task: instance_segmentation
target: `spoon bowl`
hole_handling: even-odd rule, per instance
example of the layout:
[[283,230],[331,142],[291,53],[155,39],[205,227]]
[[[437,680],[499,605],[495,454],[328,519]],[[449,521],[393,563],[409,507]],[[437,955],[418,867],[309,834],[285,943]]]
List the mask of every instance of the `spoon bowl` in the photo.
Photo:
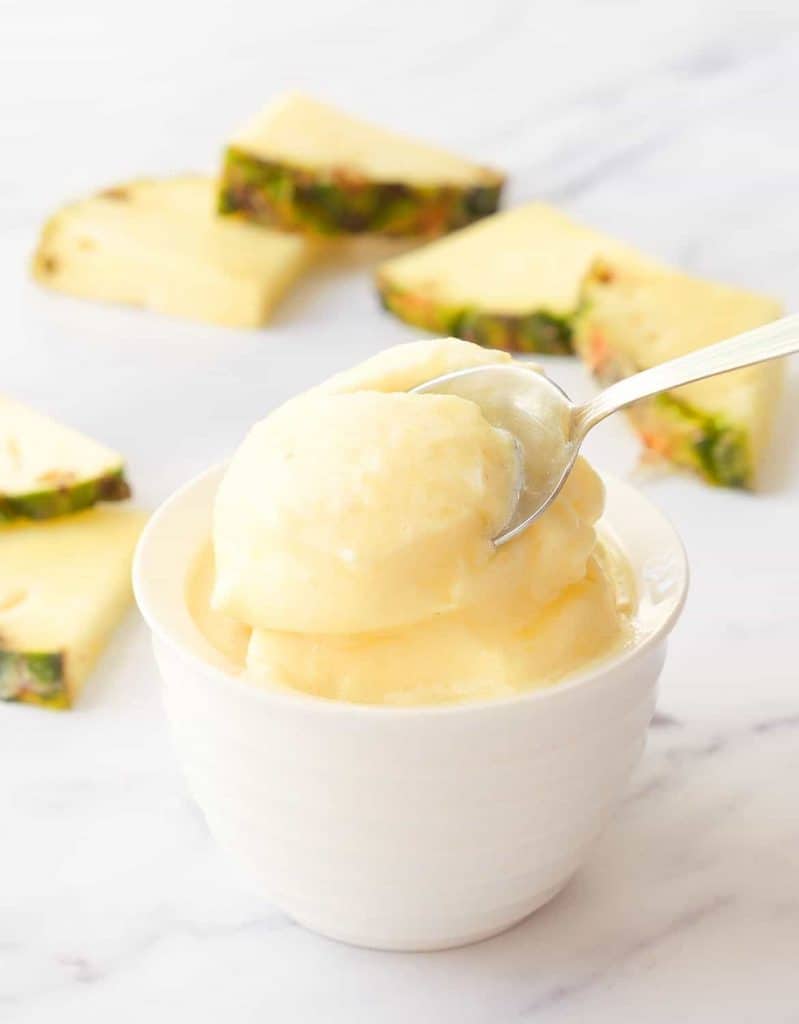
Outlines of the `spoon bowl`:
[[523,530],[553,502],[567,480],[580,449],[573,436],[576,406],[560,386],[537,370],[522,363],[499,363],[473,367],[451,372],[426,382],[412,389],[412,393],[430,393],[454,395],[475,402],[493,427],[506,431],[513,438],[517,462],[517,472],[511,516],[493,541],[496,546],[504,544]]

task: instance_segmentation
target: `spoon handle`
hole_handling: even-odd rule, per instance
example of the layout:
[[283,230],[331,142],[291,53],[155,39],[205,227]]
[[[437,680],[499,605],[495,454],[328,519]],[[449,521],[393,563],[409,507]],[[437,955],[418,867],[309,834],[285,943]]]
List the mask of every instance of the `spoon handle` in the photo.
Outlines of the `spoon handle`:
[[799,315],[793,315],[773,322],[658,365],[617,382],[574,411],[573,436],[580,441],[591,428],[610,414],[637,401],[701,379],[794,353],[799,351]]

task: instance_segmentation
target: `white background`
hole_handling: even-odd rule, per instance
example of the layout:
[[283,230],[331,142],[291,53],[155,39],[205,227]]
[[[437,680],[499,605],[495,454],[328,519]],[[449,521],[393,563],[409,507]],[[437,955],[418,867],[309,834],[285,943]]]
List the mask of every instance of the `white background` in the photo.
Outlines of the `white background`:
[[[297,389],[415,332],[379,313],[369,280],[370,253],[321,268],[295,289],[268,330],[238,333],[90,306],[39,292],[26,280],[26,260],[43,217],[68,198],[135,176],[214,168],[226,133],[279,90],[297,86],[388,125],[455,147],[511,173],[510,203],[541,197],[688,270],[774,293],[797,309],[799,248],[799,9],[792,3],[436,2],[120,3],[0,0],[0,386],[125,451],[139,502],[152,508],[184,479],[230,452],[250,423]],[[11,706],[0,707],[0,1015],[6,1024],[161,1020],[471,1022],[605,1020],[796,1021],[795,966],[799,934],[799,825],[795,781],[799,766],[799,557],[797,553],[799,382],[794,371],[780,415],[780,429],[758,497],[711,490],[690,479],[643,479],[642,485],[685,535],[694,587],[663,678],[660,721],[628,800],[586,870],[554,904],[508,935],[465,951],[414,957],[355,951],[308,935],[263,903],[214,849],[173,765],[158,705],[157,682],[142,625],[131,615],[97,670],[79,710],[62,716]],[[598,466],[630,475],[638,449],[621,420],[602,426],[590,448]],[[591,393],[580,367],[561,359],[547,368],[576,395]]]

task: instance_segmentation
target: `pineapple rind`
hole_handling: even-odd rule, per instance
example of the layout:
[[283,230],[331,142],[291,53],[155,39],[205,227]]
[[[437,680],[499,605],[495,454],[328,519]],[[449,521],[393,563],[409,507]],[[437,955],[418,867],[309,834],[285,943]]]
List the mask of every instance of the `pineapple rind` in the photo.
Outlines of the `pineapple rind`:
[[90,507],[100,502],[110,502],[123,501],[131,496],[131,489],[125,477],[124,468],[93,479],[81,481],[77,484],[46,488],[22,494],[0,494],[0,524],[22,519],[41,520],[73,513]]
[[383,307],[401,320],[434,333],[457,337],[486,347],[525,353],[564,355],[572,352],[570,319],[541,310],[533,310],[524,314],[493,313],[474,308],[440,305],[428,297],[397,287],[378,275],[378,293]]
[[72,706],[64,669],[64,655],[60,652],[20,652],[0,650],[0,700],[31,704],[55,710],[63,710]]
[[754,468],[746,431],[727,421],[723,416],[707,414],[665,392],[628,410],[629,419],[638,429],[645,443],[666,455],[672,462],[695,471],[707,482],[716,486],[749,489],[753,486]]
[[394,237],[438,235],[467,225],[497,211],[504,179],[498,174],[492,184],[424,186],[399,182],[379,182],[343,171],[307,168],[256,157],[232,145],[226,151],[220,185],[218,210],[222,215],[234,215],[259,224],[284,230],[324,236],[370,233]]

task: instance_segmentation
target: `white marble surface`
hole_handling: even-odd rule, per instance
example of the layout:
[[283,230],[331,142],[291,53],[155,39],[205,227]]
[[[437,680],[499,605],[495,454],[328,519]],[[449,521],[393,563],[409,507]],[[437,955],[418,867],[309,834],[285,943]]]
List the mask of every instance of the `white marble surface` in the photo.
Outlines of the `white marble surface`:
[[[363,262],[321,271],[299,288],[269,331],[238,335],[38,295],[25,280],[24,259],[42,215],[65,197],[133,174],[210,167],[227,129],[279,88],[297,84],[388,123],[420,132],[511,170],[513,201],[542,196],[691,270],[776,292],[797,309],[799,10],[794,3],[655,2],[331,3],[100,4],[13,0],[0,5],[0,289],[3,390],[37,403],[127,452],[141,503],[153,506],[186,477],[228,452],[250,422],[295,390],[412,332],[378,313]],[[799,559],[795,537],[799,503],[799,383],[795,367],[781,419],[789,436],[775,447],[764,494],[756,497],[712,491],[689,479],[646,480],[645,490],[679,523],[693,564],[693,590],[662,680],[661,712],[628,797],[585,870],[553,904],[510,933],[475,947],[433,955],[388,955],[347,948],[303,932],[252,893],[214,847],[175,770],[160,710],[155,672],[141,622],[132,614],[100,665],[79,710],[62,716],[11,706],[0,707],[0,1013],[3,1024],[193,1021],[504,1024],[511,1021],[799,1022],[795,979],[799,942]],[[629,474],[637,451],[623,423],[612,422],[591,443],[597,465]],[[590,390],[578,368],[563,360],[550,367],[569,388]]]

